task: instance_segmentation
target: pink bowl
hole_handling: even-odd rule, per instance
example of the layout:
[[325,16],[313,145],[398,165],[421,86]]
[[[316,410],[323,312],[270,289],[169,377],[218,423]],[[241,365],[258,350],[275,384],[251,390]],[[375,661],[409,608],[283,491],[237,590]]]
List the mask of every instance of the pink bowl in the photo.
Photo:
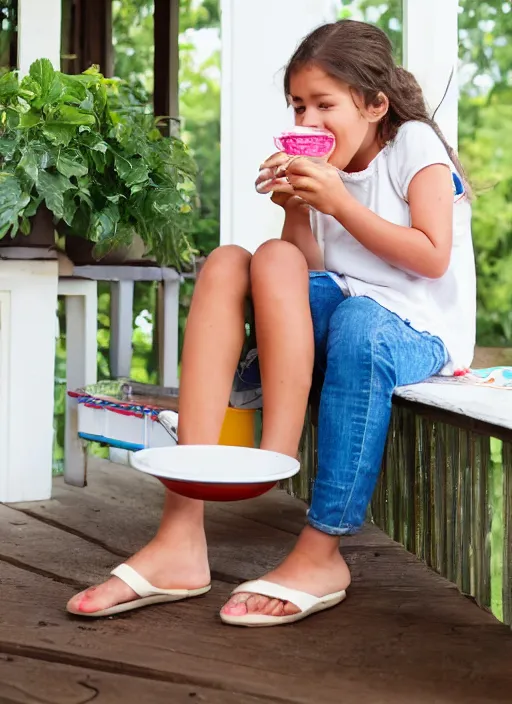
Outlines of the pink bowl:
[[335,138],[333,134],[327,131],[313,128],[304,128],[298,127],[291,130],[284,132],[274,139],[275,144],[278,149],[291,156],[306,156],[322,158],[328,155],[333,151],[335,144]]

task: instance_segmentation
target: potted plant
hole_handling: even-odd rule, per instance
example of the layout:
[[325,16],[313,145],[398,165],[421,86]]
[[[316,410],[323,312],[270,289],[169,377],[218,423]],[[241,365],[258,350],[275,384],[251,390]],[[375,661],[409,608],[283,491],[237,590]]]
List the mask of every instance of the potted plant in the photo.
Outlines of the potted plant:
[[180,268],[191,260],[193,252],[187,235],[190,231],[194,193],[195,164],[180,138],[163,137],[143,97],[123,81],[104,78],[95,66],[76,77],[55,71],[48,60],[40,59],[31,66],[29,74],[20,80],[15,70],[0,76],[0,241],[12,243],[14,236],[17,244],[31,233],[35,214],[49,211],[60,235],[66,235],[66,250],[71,251],[70,242],[82,242],[98,261],[114,251],[129,248],[141,240],[146,253],[156,258],[159,263]]

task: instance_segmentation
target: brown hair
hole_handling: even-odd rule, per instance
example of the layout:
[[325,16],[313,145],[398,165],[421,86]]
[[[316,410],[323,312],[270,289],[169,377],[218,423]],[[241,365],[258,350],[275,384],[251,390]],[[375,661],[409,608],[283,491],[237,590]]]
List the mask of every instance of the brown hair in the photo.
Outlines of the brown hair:
[[290,76],[297,70],[309,64],[315,64],[333,78],[343,81],[363,97],[366,106],[379,104],[379,93],[384,93],[389,101],[389,110],[378,126],[378,135],[383,145],[394,139],[401,125],[409,121],[419,121],[430,125],[441,140],[460,175],[466,180],[463,168],[454,150],[450,147],[435,120],[429,116],[422,90],[414,76],[402,67],[397,66],[393,58],[392,45],[386,34],[376,26],[353,20],[341,20],[318,28],[303,40],[291,58],[286,68],[284,79],[285,95],[290,96]]

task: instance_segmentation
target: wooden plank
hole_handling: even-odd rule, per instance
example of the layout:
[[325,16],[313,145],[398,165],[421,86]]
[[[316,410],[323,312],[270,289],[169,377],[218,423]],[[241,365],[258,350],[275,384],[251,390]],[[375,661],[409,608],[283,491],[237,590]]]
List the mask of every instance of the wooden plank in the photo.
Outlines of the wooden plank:
[[[451,590],[443,599],[425,578],[415,591],[373,590],[353,597],[344,606],[291,628],[245,630],[223,627],[213,615],[226,596],[225,586],[217,585],[215,593],[204,599],[145,610],[114,619],[87,621],[65,617],[61,607],[70,590],[65,586],[9,566],[2,570],[2,600],[0,604],[0,653],[23,657],[145,679],[193,685],[235,694],[242,703],[248,695],[275,702],[338,702],[342,691],[344,702],[371,704],[453,702],[477,703],[510,702],[512,641],[508,630]],[[466,622],[465,613],[472,610],[478,617],[474,624]]]
[[72,585],[75,589],[83,587],[103,579],[116,564],[116,557],[106,550],[100,547],[71,534],[48,525],[9,507],[0,504],[0,521],[1,531],[0,560],[25,567],[37,573],[44,574],[54,580]]
[[[101,564],[104,571],[99,573],[97,559],[92,579],[105,578],[113,565],[108,560],[108,553],[112,562],[118,562],[132,554],[152,538],[158,526],[163,498],[163,487],[158,483],[126,467],[116,472],[120,483],[116,488],[110,485],[112,478],[105,473],[106,483],[97,482],[98,474],[94,472],[90,488],[79,490],[64,486],[62,480],[57,481],[53,500],[34,504],[16,504],[17,513],[29,522],[24,528],[25,546],[36,545],[38,535],[48,535],[44,562],[52,565],[51,569],[62,572],[58,546],[51,547],[59,528],[67,532],[74,541],[84,538],[106,555]],[[277,564],[293,546],[296,536],[229,513],[212,505],[207,512],[206,528],[210,546],[210,559],[214,576],[233,584],[260,576]],[[40,556],[33,552],[31,565],[40,561]],[[11,551],[11,556],[19,550],[17,544]],[[29,532],[33,530],[33,540],[29,539]],[[24,553],[24,559],[31,557]]]
[[[95,461],[90,487],[82,490],[66,487],[60,478],[54,483],[54,500],[33,504],[17,504],[16,508],[34,518],[83,538],[111,553],[112,559],[119,561],[131,555],[151,539],[157,530],[163,499],[163,489],[158,482],[132,469]],[[206,510],[206,526],[212,570],[215,578],[234,583],[258,577],[277,565],[293,547],[296,535],[305,523],[305,505],[282,492],[274,492],[253,501],[228,504],[209,504]],[[404,580],[414,583],[415,571],[427,569],[376,528],[368,527],[360,535],[344,538],[342,545],[347,560],[359,575],[362,569],[373,570],[376,563],[385,559],[394,561],[396,551],[400,556],[401,564],[415,565],[414,569],[390,576],[391,584],[398,582],[404,586]],[[55,570],[59,555],[58,550],[51,569]],[[370,550],[380,546],[385,547],[386,551]],[[41,534],[44,527],[39,526],[37,535]],[[36,536],[30,544],[38,542]],[[132,520],[136,511],[137,521]],[[35,555],[32,562],[39,560]],[[51,558],[48,552],[46,562]]]
[[[80,490],[66,487],[57,479],[54,501],[17,506],[21,517],[17,519],[22,525],[7,532],[3,551],[12,559],[17,557],[32,568],[43,565],[46,572],[87,584],[105,579],[112,566],[130,555],[151,539],[157,529],[162,503],[162,490],[159,484],[141,473],[112,465],[109,472],[107,463],[95,464],[91,488]],[[213,577],[231,584],[258,577],[275,567],[291,549],[295,540],[294,534],[252,517],[253,503],[265,514],[293,516],[295,520],[304,515],[304,505],[281,492],[275,492],[250,503],[208,505],[206,525]],[[363,533],[343,539],[342,550],[352,571],[357,589],[411,589],[426,576],[441,589],[452,590],[451,584],[428,570],[426,566],[376,528],[368,527]],[[62,559],[62,544],[75,557],[68,561]],[[44,560],[41,557],[39,545],[44,545]],[[13,512],[9,517],[10,522],[17,522]],[[82,564],[83,554],[87,554],[87,565]],[[59,528],[66,532],[60,540]],[[250,517],[244,515],[244,506]]]
[[[248,632],[221,626],[215,615],[231,590],[227,583],[215,583],[213,593],[204,599],[145,610],[113,620],[87,621],[65,617],[63,605],[76,588],[71,580],[91,581],[90,577],[103,574],[113,554],[68,531],[98,530],[93,536],[117,544],[119,534],[138,535],[153,529],[159,516],[160,485],[140,475],[117,468],[111,473],[94,472],[89,490],[58,489],[59,499],[32,506],[47,521],[71,523],[71,515],[81,516],[65,531],[9,508],[0,519],[3,549],[10,552],[11,564],[2,564],[2,600],[0,607],[0,652],[82,666],[102,672],[126,672],[133,677],[184,682],[236,692],[238,697],[257,696],[276,701],[338,702],[342,690],[346,702],[450,702],[459,700],[467,702],[506,701],[512,682],[508,665],[512,644],[508,630],[464,598],[451,586],[388,539],[380,545],[365,544],[366,538],[355,535],[346,551],[355,579],[345,606],[292,628]],[[241,503],[236,511],[214,506],[210,526],[214,559],[223,558],[226,569],[238,575],[251,569],[250,560],[259,560],[253,573],[276,561],[294,539],[294,534],[244,517]],[[262,497],[268,514],[285,511],[295,519],[303,515],[304,505],[284,495]],[[31,572],[12,567],[12,559],[30,564]]]
[[[189,704],[194,701],[211,704],[240,704],[241,700],[238,695],[227,692],[215,692],[204,687],[170,682],[162,682],[120,674],[112,674],[90,669],[23,657],[0,654],[0,701],[4,704],[82,704],[94,701],[112,704],[138,704],[147,702],[151,704]],[[243,700],[249,704],[256,704],[263,700],[246,695]]]
[[413,403],[429,407],[463,417],[475,420],[488,426],[512,430],[512,390],[486,387],[476,385],[445,381],[440,383],[431,382],[401,387],[394,392],[397,397]]

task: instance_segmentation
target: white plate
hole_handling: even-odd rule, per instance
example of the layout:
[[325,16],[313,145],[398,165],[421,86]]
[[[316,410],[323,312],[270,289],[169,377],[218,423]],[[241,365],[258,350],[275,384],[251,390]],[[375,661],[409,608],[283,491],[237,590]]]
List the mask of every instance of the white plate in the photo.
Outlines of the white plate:
[[185,445],[171,447],[147,449],[134,453],[130,459],[133,467],[148,474],[170,480],[219,484],[247,484],[278,481],[291,477],[298,473],[300,465],[296,459],[276,452],[251,448],[217,445]]

